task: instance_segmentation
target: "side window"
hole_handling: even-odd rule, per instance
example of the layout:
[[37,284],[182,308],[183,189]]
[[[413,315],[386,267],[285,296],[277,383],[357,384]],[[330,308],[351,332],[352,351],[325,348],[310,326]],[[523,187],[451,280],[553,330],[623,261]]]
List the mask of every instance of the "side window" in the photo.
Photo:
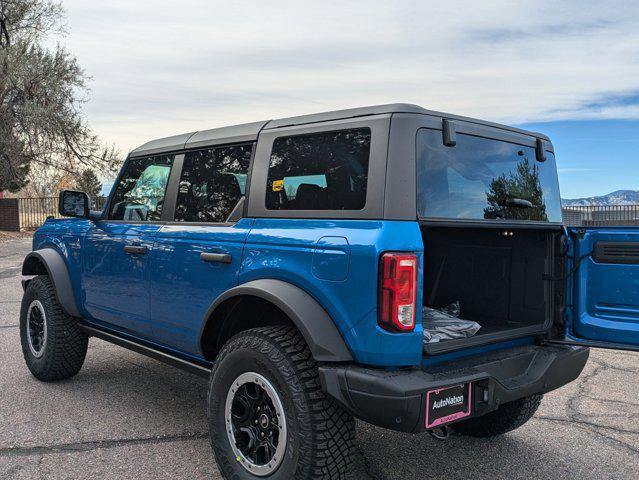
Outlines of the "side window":
[[175,156],[159,156],[130,159],[115,191],[108,218],[114,220],[141,221],[160,221],[162,209],[169,176],[174,157]]
[[252,150],[252,144],[221,147],[186,153],[179,185],[175,215],[175,221],[196,222],[225,222],[231,212],[245,193],[247,172],[249,167]]
[[370,128],[361,128],[337,131],[277,138],[274,142],[270,160],[267,182],[266,207],[271,210],[359,210],[365,207],[371,135]]

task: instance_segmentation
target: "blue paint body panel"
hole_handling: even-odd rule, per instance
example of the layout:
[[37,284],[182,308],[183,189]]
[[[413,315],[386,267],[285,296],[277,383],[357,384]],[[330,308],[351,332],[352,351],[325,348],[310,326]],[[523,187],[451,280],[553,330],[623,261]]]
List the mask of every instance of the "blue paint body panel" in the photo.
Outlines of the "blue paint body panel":
[[[150,312],[153,319],[154,339],[160,343],[193,355],[200,355],[199,334],[207,311],[216,298],[226,291],[237,286],[245,241],[254,220],[244,218],[232,226],[202,225],[183,225],[175,224],[162,226],[155,237],[155,245],[150,257],[150,277],[149,282]],[[200,254],[205,252],[227,254],[231,255],[231,264],[202,262]]]
[[132,224],[117,222],[101,221],[91,225],[84,237],[81,281],[84,295],[84,309],[89,317],[120,328],[127,332],[148,339],[153,339],[153,329],[149,309],[148,287],[150,256],[125,253],[124,248],[129,245],[146,247],[150,253],[153,249],[154,238],[160,226],[156,224]]
[[[263,278],[274,278],[288,282],[303,289],[318,301],[332,318],[356,361],[365,364],[381,366],[398,366],[417,365],[421,362],[423,333],[420,323],[413,333],[390,333],[377,326],[377,306],[378,258],[382,251],[404,251],[417,253],[420,265],[419,278],[423,275],[423,245],[418,222],[366,220],[256,219],[246,243],[242,268],[240,274],[240,283]],[[347,277],[342,281],[343,270],[333,277],[329,274],[329,264],[343,262],[341,255],[334,253],[343,249],[343,242],[337,241],[336,237],[347,238],[351,257]],[[329,242],[319,240],[328,235],[333,239]],[[316,274],[319,269],[325,276],[319,278]],[[421,287],[417,297],[421,305]]]
[[589,340],[634,346],[639,346],[639,264],[598,262],[590,255],[594,250],[597,242],[630,243],[639,242],[639,229],[624,227],[593,227],[584,229],[582,235],[573,236],[572,252],[575,259],[582,258],[573,275],[569,284],[569,305],[567,327],[567,336],[577,339]]
[[315,249],[313,253],[312,268],[312,274],[320,280],[337,281],[345,281],[348,277],[350,261],[350,246],[346,237],[326,236],[320,238],[316,243]]
[[72,284],[76,293],[76,298],[80,304],[76,305],[81,313],[86,314],[86,312],[83,308],[84,302],[83,290],[81,285],[82,265],[82,259],[85,233],[91,228],[92,224],[90,221],[82,219],[48,219],[34,234],[32,245],[32,249],[35,250],[46,248],[52,248],[60,253],[68,269]]

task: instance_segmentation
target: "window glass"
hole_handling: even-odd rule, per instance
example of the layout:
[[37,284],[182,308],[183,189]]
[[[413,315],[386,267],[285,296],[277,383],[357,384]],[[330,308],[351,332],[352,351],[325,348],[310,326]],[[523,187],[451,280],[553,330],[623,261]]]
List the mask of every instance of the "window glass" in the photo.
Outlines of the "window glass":
[[499,219],[562,222],[561,207],[555,159],[552,153],[546,152],[547,160],[542,163],[537,161],[535,149],[531,147],[458,133],[456,147],[443,146],[441,130],[420,129],[417,136],[417,192],[418,216],[423,217],[432,217],[470,219]]
[[221,147],[186,153],[179,185],[175,215],[175,221],[198,222],[225,222],[232,211],[245,193],[247,173],[249,167],[252,149],[252,144]]
[[359,210],[365,207],[371,135],[370,128],[346,130],[277,138],[274,142],[269,167],[267,183],[266,208],[274,210]]
[[160,221],[166,188],[174,156],[156,156],[152,157],[130,159],[114,194],[108,219],[134,221]]
[[298,189],[300,185],[305,184],[313,185],[324,189],[327,187],[326,176],[322,174],[323,175],[306,175],[291,177],[284,177],[283,182],[283,188],[288,200],[293,201],[296,199]]

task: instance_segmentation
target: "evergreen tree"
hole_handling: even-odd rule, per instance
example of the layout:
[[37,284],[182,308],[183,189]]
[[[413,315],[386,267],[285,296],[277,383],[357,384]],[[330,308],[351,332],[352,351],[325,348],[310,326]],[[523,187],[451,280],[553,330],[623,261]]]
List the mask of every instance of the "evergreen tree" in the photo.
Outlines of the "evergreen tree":
[[[516,172],[511,173],[507,176],[503,174],[491,181],[489,189],[486,193],[489,206],[484,209],[485,218],[500,218],[520,220],[529,220],[548,221],[545,205],[543,201],[543,193],[539,178],[539,169],[537,165],[531,165],[529,159],[525,158],[517,165]],[[508,206],[507,201],[514,198],[526,200],[532,202],[532,208],[524,208]]]
[[73,56],[60,46],[48,47],[47,37],[58,34],[64,34],[64,11],[60,2],[51,0],[0,0],[0,190],[16,191],[25,186],[30,170],[46,168],[77,174],[89,165],[105,173],[115,168],[118,154],[113,147],[105,148],[91,131],[82,115],[81,107],[85,99],[87,77]]
[[98,177],[94,170],[88,168],[83,171],[79,177],[76,185],[78,190],[82,191],[88,194],[91,199],[95,199],[99,196],[102,189],[102,185],[98,178]]

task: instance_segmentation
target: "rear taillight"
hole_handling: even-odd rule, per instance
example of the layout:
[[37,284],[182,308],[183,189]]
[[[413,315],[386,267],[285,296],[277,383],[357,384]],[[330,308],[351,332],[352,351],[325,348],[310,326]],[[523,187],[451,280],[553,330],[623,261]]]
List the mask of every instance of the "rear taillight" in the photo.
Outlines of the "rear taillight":
[[378,313],[378,324],[387,330],[405,332],[414,330],[415,326],[417,283],[417,258],[415,254],[397,253],[385,253],[380,257]]

